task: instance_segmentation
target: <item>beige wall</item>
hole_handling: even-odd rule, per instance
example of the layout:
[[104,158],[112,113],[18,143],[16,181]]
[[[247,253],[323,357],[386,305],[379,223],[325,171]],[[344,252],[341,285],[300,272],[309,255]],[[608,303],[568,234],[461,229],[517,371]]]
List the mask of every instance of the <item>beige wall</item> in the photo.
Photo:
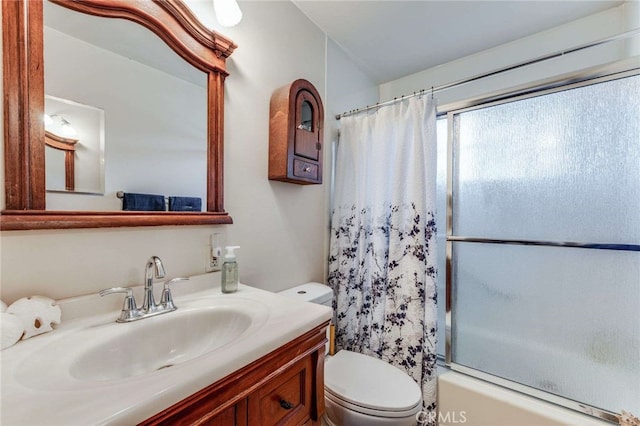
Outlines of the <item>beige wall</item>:
[[[149,256],[158,255],[163,259],[169,277],[204,273],[204,249],[211,233],[220,232],[227,243],[243,246],[238,252],[241,282],[274,291],[308,281],[324,281],[326,257],[328,172],[323,185],[301,186],[267,180],[269,101],[273,90],[298,78],[306,78],[315,85],[327,105],[348,109],[366,93],[365,98],[377,97],[377,86],[364,87],[361,81],[352,87],[359,92],[353,97],[349,97],[349,85],[334,96],[341,98],[337,103],[326,97],[327,44],[325,35],[316,27],[290,2],[261,2],[240,2],[244,18],[238,26],[220,31],[240,45],[228,61],[230,76],[226,81],[225,116],[225,207],[234,220],[234,225],[218,226],[128,228],[86,230],[4,231],[1,236],[1,297],[7,304],[21,297],[38,294],[58,298],[92,293],[106,287],[142,284],[144,264]],[[340,75],[340,70],[352,67],[342,54],[334,76],[341,79],[360,79],[362,75],[352,72]],[[330,158],[330,150],[325,150],[326,160]],[[334,53],[338,48],[331,44]]]

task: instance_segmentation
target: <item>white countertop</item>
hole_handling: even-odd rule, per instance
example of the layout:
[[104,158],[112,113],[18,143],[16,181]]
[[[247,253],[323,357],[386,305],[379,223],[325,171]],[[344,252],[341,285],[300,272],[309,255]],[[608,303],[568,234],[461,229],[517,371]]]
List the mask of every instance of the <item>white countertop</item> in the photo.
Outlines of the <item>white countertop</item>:
[[[125,324],[113,324],[120,310],[86,316],[87,307],[100,308],[102,299],[95,295],[60,302],[63,312],[63,322],[54,331],[28,339],[0,352],[1,372],[1,407],[0,422],[3,426],[50,425],[135,424],[148,418],[179,401],[267,354],[331,318],[331,309],[324,306],[293,300],[273,293],[242,285],[236,293],[221,294],[218,274],[204,274],[180,284],[180,290],[173,292],[177,311]],[[122,379],[102,381],[81,380],[71,376],[68,372],[70,354],[82,350],[82,341],[68,347],[59,342],[73,341],[74,336],[91,336],[94,331],[102,336],[118,327],[128,327],[145,321],[168,320],[171,315],[194,308],[236,305],[255,312],[254,319],[247,332],[226,345],[186,362],[156,371]],[[121,298],[109,295],[121,305]]]

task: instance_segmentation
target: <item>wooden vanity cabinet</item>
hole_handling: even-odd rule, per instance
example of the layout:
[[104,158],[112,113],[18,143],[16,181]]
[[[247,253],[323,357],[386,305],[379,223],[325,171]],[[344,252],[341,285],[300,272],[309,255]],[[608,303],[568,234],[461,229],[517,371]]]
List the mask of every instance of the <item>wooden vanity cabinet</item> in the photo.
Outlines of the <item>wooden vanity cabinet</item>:
[[322,101],[318,92],[311,82],[303,79],[299,79],[286,86],[277,89],[272,95],[270,105],[269,167],[269,179],[305,185],[322,183],[322,157],[324,113]]
[[144,426],[153,425],[200,425],[225,426],[320,425],[320,419],[325,410],[324,401],[324,359],[327,323],[310,331],[241,369],[177,403],[139,424]]

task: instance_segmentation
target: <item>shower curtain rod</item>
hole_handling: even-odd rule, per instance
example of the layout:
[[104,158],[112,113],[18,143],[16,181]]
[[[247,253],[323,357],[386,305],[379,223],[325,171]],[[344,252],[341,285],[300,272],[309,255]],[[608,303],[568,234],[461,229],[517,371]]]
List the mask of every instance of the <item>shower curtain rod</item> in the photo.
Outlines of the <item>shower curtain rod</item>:
[[423,89],[417,92],[399,97],[394,97],[393,99],[368,106],[344,112],[335,116],[336,120],[362,112],[389,105],[402,100],[421,95],[428,94],[432,96],[436,93],[442,91],[473,82],[478,80],[496,75],[530,65],[559,57],[582,50],[609,43],[615,41],[634,37],[640,35],[640,28],[639,28],[596,41],[580,45],[569,49],[557,51],[553,53],[541,56],[540,57],[497,69],[489,72],[480,74],[435,87]]

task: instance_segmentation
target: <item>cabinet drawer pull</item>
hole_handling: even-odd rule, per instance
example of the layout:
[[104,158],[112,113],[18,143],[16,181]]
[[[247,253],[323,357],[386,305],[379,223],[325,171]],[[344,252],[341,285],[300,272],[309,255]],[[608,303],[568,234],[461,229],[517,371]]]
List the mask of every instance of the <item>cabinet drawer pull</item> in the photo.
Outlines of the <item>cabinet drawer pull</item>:
[[307,173],[311,171],[311,167],[309,166],[307,166],[302,170]]
[[283,399],[282,399],[278,402],[280,402],[280,406],[285,409],[288,410],[294,407],[294,405],[290,402],[287,401]]

